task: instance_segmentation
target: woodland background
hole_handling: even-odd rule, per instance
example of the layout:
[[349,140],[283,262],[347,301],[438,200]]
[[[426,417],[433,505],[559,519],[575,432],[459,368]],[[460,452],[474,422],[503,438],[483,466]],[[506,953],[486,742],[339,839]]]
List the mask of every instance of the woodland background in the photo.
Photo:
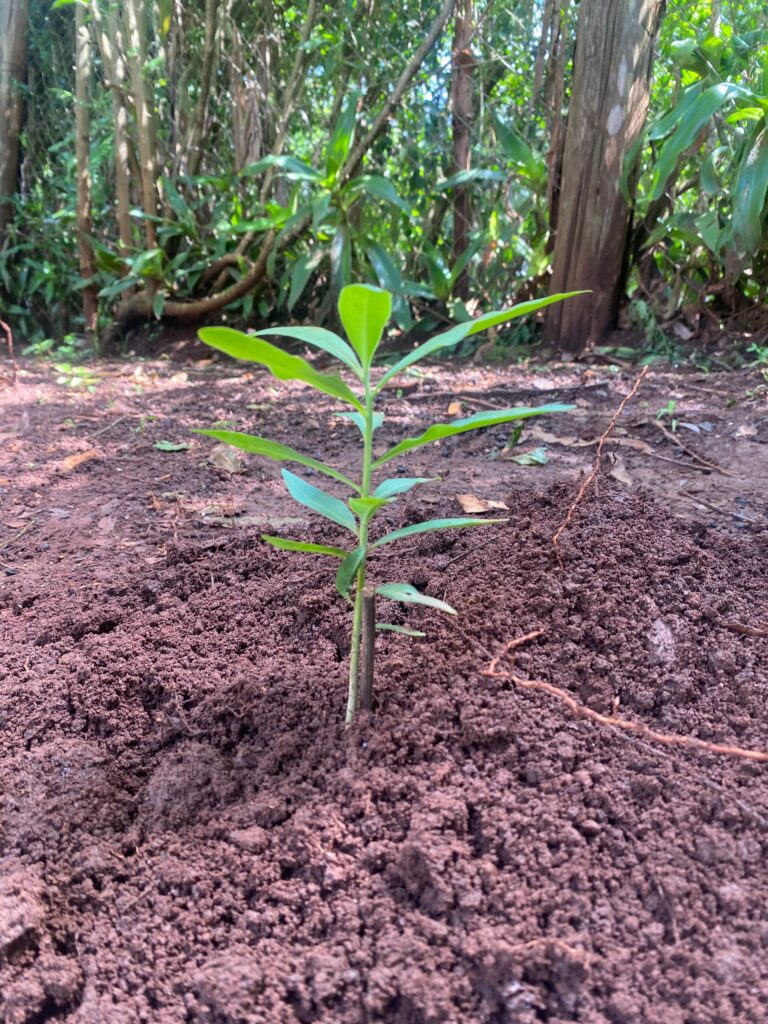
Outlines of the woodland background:
[[[592,289],[591,298],[548,309],[543,328],[545,340],[570,352],[610,342],[617,324],[632,327],[635,346],[662,351],[723,329],[758,351],[767,289],[768,13],[762,0],[663,4],[663,0],[336,0],[299,3],[198,0],[86,0],[0,0],[0,315],[34,351],[96,349],[99,339],[142,323],[330,321],[339,289],[353,279],[375,282],[394,292],[397,326],[408,335],[553,290]],[[521,326],[500,344],[530,343],[533,327]]]

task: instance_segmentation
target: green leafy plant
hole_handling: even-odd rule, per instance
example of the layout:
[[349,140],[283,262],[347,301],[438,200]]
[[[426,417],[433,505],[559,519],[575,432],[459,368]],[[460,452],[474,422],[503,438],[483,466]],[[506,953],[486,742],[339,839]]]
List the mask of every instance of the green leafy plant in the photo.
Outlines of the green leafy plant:
[[[281,472],[289,494],[303,506],[331,521],[352,536],[349,545],[337,546],[266,535],[262,539],[277,549],[314,553],[339,560],[335,587],[345,599],[355,587],[346,720],[351,723],[358,708],[358,690],[363,632],[363,612],[369,556],[392,542],[427,532],[466,527],[480,527],[506,521],[471,518],[443,518],[417,523],[371,538],[371,527],[377,513],[400,496],[428,480],[421,477],[395,477],[374,482],[375,475],[392,460],[432,442],[466,432],[572,408],[560,404],[489,411],[443,423],[435,423],[416,437],[407,437],[380,454],[374,454],[374,434],[385,418],[374,406],[385,385],[420,360],[458,344],[468,336],[579,293],[560,294],[528,302],[457,325],[419,345],[374,380],[371,364],[392,311],[391,293],[369,285],[355,284],[342,288],[337,307],[348,341],[324,328],[309,326],[269,328],[251,336],[226,327],[203,328],[198,334],[205,343],[236,358],[262,364],[279,380],[299,380],[349,407],[338,415],[353,423],[362,434],[361,475],[356,479],[281,442],[229,430],[209,429],[196,432],[280,463],[302,465],[335,481],[352,494],[346,502],[303,479],[285,467]],[[354,389],[338,374],[321,373],[302,357],[291,355],[263,339],[271,335],[281,335],[321,349],[349,370],[357,383]],[[375,594],[389,600],[428,606],[450,614],[457,614],[449,604],[422,593],[408,582],[390,582],[375,587]],[[390,623],[377,623],[377,629],[408,633],[413,631]],[[366,636],[367,661],[372,665],[373,637]]]

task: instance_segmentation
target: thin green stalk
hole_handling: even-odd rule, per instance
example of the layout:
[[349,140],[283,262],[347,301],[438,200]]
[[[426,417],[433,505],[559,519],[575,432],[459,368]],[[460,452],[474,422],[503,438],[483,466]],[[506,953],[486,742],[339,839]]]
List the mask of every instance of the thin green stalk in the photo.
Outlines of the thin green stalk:
[[[356,578],[356,591],[353,618],[352,640],[350,655],[348,697],[346,716],[346,725],[352,724],[357,709],[363,611],[363,591],[365,584],[368,547],[368,517],[361,517],[359,537],[359,545],[363,550],[363,559]],[[373,413],[374,397],[370,389],[369,371],[367,369],[365,383],[365,423],[361,498],[369,497],[373,462]]]

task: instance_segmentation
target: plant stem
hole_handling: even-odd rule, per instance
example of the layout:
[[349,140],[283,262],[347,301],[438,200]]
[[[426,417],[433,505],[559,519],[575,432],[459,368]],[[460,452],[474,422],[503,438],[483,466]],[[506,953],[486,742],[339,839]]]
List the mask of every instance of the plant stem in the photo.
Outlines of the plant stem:
[[[349,672],[348,698],[346,716],[346,724],[351,725],[358,707],[358,686],[363,618],[363,592],[365,585],[368,548],[368,516],[362,516],[360,522],[359,545],[363,550],[363,558],[357,575]],[[372,450],[373,442],[373,414],[374,396],[370,388],[369,371],[367,369],[365,383],[365,408],[364,419],[365,423],[361,497],[369,497],[373,460]]]

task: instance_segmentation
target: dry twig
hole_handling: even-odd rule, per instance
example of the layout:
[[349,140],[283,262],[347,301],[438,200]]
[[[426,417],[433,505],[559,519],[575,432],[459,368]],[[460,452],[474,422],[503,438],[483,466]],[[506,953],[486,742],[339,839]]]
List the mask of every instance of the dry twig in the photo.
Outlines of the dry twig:
[[713,511],[753,526],[759,530],[763,528],[762,524],[759,521],[746,516],[740,513],[723,508],[711,502],[707,499],[688,491],[680,491],[679,493],[696,503],[700,504]]
[[768,638],[768,625],[752,626],[736,622],[728,622],[723,624],[725,628],[733,632],[752,637],[763,638]]
[[572,521],[575,513],[590,485],[595,481],[600,467],[604,445],[629,401],[634,397],[647,373],[649,367],[646,365],[635,380],[629,392],[622,400],[606,429],[598,440],[596,453],[591,472],[583,482],[575,499],[568,511],[565,519],[552,538],[552,542],[559,562],[562,566],[562,559],[559,548],[559,539]]
[[721,467],[697,454],[694,450],[686,446],[680,439],[680,438],[668,430],[663,424],[654,419],[653,425],[662,432],[664,436],[697,462],[701,465],[712,471],[737,479],[741,479],[738,475]]

